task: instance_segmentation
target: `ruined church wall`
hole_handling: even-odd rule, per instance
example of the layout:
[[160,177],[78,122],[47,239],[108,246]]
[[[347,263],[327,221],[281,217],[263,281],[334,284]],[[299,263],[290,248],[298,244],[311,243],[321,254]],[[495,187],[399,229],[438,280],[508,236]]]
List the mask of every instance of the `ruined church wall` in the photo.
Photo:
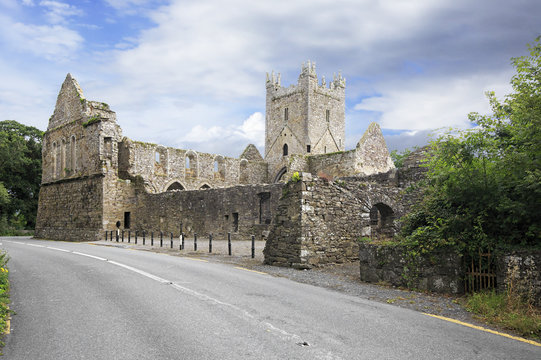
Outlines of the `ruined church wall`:
[[288,183],[284,189],[278,208],[275,225],[272,229],[264,251],[266,263],[279,266],[302,268],[354,261],[358,259],[358,244],[363,226],[368,222],[368,215],[362,202],[336,184],[317,177],[313,177],[308,173],[303,173],[301,181]]
[[215,239],[226,239],[227,232],[231,232],[233,240],[249,240],[251,235],[255,235],[257,239],[261,239],[271,227],[274,210],[282,193],[283,184],[273,184],[271,185],[240,185],[228,188],[187,191],[172,191],[156,194],[138,192],[131,218],[132,224],[131,230],[145,230],[149,235],[151,230],[158,234],[160,230],[167,234],[173,231],[174,237],[179,235],[181,222],[185,234],[191,238],[195,232],[201,238],[205,238],[212,232]]
[[103,194],[103,176],[95,174],[95,176],[67,179],[47,184],[42,184],[39,196],[39,205],[35,231],[35,237],[49,239],[71,241],[94,241],[100,239],[102,226]]
[[[141,176],[145,180],[147,191],[154,193],[162,193],[174,182],[179,182],[186,190],[195,190],[205,185],[214,188],[228,187],[244,183],[262,183],[266,182],[267,173],[266,164],[262,162],[231,158],[220,155],[197,152],[192,150],[177,149],[149,143],[137,142],[125,138],[120,145],[120,175],[126,177]],[[189,168],[186,166],[189,161]]]

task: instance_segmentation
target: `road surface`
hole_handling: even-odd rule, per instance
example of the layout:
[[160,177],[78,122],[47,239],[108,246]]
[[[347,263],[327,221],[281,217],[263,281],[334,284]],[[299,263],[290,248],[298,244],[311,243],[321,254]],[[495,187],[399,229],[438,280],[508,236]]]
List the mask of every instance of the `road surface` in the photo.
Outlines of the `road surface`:
[[379,303],[225,264],[198,259],[78,243],[44,241],[25,238],[0,238],[0,247],[9,253],[12,307],[16,314],[11,319],[11,332],[5,339],[4,358],[12,360],[33,359],[284,359],[541,359],[541,347],[441,320],[413,311]]

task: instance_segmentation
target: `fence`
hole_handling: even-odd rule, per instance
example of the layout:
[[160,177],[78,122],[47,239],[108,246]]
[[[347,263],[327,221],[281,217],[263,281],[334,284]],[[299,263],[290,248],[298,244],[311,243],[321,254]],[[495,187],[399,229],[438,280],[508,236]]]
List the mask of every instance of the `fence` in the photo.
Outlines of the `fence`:
[[492,257],[490,251],[484,253],[480,251],[476,260],[473,255],[468,263],[468,268],[466,272],[465,283],[465,292],[470,293],[482,290],[496,288],[496,276]]
[[[136,245],[147,245],[148,241],[147,241],[149,234],[150,236],[150,246],[154,246],[155,232],[150,230],[150,235],[147,231],[134,231],[133,234],[131,230],[126,231],[124,230],[111,230],[109,231],[105,231],[105,241],[111,241],[132,243]],[[165,243],[168,246],[172,249],[175,248],[176,238],[173,237],[173,233],[165,234],[161,231],[156,232],[156,236],[159,236],[159,243],[161,248],[164,247],[164,237],[166,242],[169,240],[169,243]],[[184,233],[181,233],[178,239],[178,250],[181,251],[185,250],[188,240]],[[231,233],[227,233],[227,245],[228,255],[232,257],[232,250]],[[213,253],[213,234],[211,233],[207,236],[208,242],[208,252]],[[251,235],[251,258],[255,258],[255,235]],[[198,251],[198,233],[193,233],[193,250]]]

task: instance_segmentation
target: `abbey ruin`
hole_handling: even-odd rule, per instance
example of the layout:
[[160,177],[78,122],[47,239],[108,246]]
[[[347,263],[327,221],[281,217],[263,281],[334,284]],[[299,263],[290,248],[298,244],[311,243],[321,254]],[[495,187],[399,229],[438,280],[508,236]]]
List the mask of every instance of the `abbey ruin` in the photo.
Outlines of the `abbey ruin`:
[[[248,239],[251,234],[266,239],[265,262],[272,264],[302,268],[358,259],[358,240],[363,237],[385,237],[394,235],[397,219],[406,211],[410,200],[403,190],[415,179],[417,166],[414,161],[402,171],[395,170],[379,126],[373,122],[353,150],[345,150],[345,80],[340,74],[327,84],[324,77],[319,82],[314,63],[303,64],[296,86],[282,87],[279,74],[267,74],[266,87],[265,151],[263,157],[254,145],[249,145],[238,158],[199,152],[194,149],[179,149],[131,140],[123,136],[115,114],[107,104],[86,99],[77,81],[69,73],[63,83],[43,141],[43,170],[35,237],[74,241],[90,241],[102,239],[105,231],[115,229],[119,221],[121,229],[162,231],[179,236],[181,223],[185,235],[214,233],[215,238],[223,238],[231,231],[234,240]],[[300,176],[291,181],[297,171]]]

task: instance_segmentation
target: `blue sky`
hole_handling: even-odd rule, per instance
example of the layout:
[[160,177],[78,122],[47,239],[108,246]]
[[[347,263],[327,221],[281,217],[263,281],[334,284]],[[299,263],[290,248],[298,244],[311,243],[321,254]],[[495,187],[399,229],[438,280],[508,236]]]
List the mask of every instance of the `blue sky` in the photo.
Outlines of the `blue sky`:
[[273,70],[282,74],[282,85],[295,84],[303,62],[309,59],[316,62],[318,76],[330,78],[340,70],[346,78],[346,148],[353,148],[371,121],[377,121],[383,129],[389,149],[398,149],[423,144],[431,131],[443,127],[469,128],[467,114],[473,111],[484,113],[489,111],[484,92],[493,89],[500,98],[510,92],[509,81],[514,72],[509,58],[526,54],[526,45],[541,34],[541,1],[508,0],[390,1],[362,0],[261,1],[245,0],[100,0],[61,1],[29,0],[0,0],[0,120],[11,119],[45,130],[61,85],[68,71],[78,80],[87,99],[107,102],[115,112],[125,136],[138,140],[238,157],[248,143],[255,143],[263,154],[265,97],[265,73]]

